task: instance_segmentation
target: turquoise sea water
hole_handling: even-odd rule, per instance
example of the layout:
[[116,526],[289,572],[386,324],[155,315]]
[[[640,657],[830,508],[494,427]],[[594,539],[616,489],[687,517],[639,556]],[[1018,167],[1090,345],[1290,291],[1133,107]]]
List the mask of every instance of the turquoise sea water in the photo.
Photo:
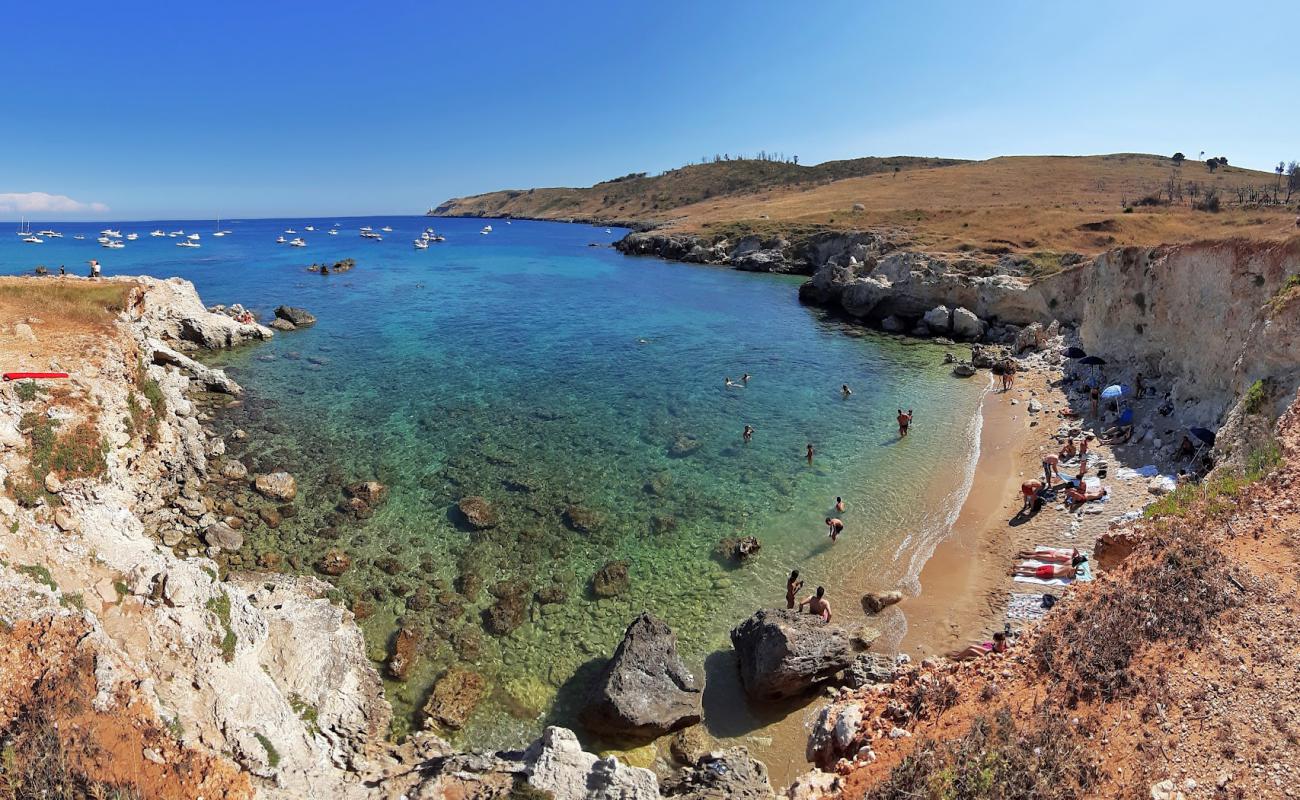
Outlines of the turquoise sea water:
[[[211,223],[149,222],[111,225],[144,236],[121,250],[103,250],[93,240],[104,225],[56,225],[66,238],[28,246],[7,230],[0,239],[0,272],[13,273],[100,259],[107,274],[177,275],[194,281],[206,303],[244,303],[267,319],[277,303],[304,306],[320,319],[316,326],[216,358],[247,390],[245,402],[214,423],[222,431],[243,427],[251,437],[230,447],[254,471],[285,467],[299,477],[298,515],[276,529],[254,528],[245,551],[294,557],[305,571],[328,547],[343,547],[356,562],[337,582],[346,601],[373,613],[363,621],[374,657],[381,660],[400,621],[426,632],[420,663],[408,681],[387,684],[402,729],[413,723],[436,675],[457,663],[487,676],[489,693],[458,739],[470,745],[515,746],[534,735],[546,718],[568,723],[592,665],[613,651],[627,622],[645,608],[669,621],[697,675],[726,673],[727,630],[758,607],[781,604],[788,570],[799,567],[810,588],[825,583],[842,622],[864,621],[852,588],[871,578],[896,586],[920,570],[911,555],[942,534],[955,510],[973,452],[982,384],[954,380],[941,362],[942,347],[864,332],[796,302],[798,279],[625,257],[605,246],[623,233],[578,225],[494,221],[491,236],[477,233],[484,221],[414,218],[223,221],[232,234],[214,240]],[[391,488],[390,500],[360,523],[332,513],[343,484],[377,478]],[[526,596],[522,624],[505,637],[488,634],[481,618],[494,589]],[[723,681],[707,700],[716,734],[741,734],[759,719],[733,707]],[[589,579],[602,564],[618,558],[630,564],[631,588],[620,597],[596,600]],[[486,496],[501,520],[492,530],[470,531],[454,508],[464,495]],[[739,568],[713,555],[721,537],[757,535],[764,549]],[[845,534],[832,547],[823,522],[838,494],[847,502]],[[152,229],[200,231],[203,247],[189,250],[146,234]],[[308,263],[355,257],[354,271],[325,277],[305,271]],[[913,434],[899,442],[893,415],[899,406],[916,410]],[[448,238],[419,252],[410,241],[428,225]],[[565,510],[576,507],[594,518],[586,533],[566,525]],[[305,249],[276,245],[273,239],[289,227],[309,241]],[[559,587],[568,598],[544,607],[532,598],[542,587]],[[362,224],[396,228],[380,243],[357,237]],[[723,386],[746,371],[753,376],[746,389]],[[691,453],[673,457],[673,444],[691,443]],[[811,468],[803,457],[807,442],[818,452]],[[746,423],[757,429],[751,444],[740,439]]]

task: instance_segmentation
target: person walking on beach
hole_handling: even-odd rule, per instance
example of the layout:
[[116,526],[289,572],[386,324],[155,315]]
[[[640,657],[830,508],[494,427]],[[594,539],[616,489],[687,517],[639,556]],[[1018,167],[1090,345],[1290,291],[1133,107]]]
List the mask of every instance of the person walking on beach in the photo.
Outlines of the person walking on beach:
[[1099,387],[1095,385],[1090,388],[1089,394],[1091,413],[1092,417],[1099,417],[1099,406],[1100,392]]
[[788,579],[786,593],[787,609],[794,609],[797,593],[801,590],[804,585],[804,581],[800,579],[798,570],[793,570]]
[[1003,376],[1004,392],[1014,388],[1014,384],[1017,368],[1014,360],[1008,358],[1004,364],[1004,371]]
[[798,610],[801,611],[806,604],[810,613],[820,616],[824,622],[829,623],[831,620],[831,608],[829,602],[824,599],[825,592],[824,587],[818,586],[815,593],[799,603]]
[[906,414],[900,409],[898,409],[897,420],[899,427],[899,434],[900,438],[906,437],[913,417],[913,412],[910,408]]
[[813,444],[808,443],[806,447],[806,454],[807,464],[812,467],[814,460],[815,450]]
[[828,528],[828,535],[833,544],[844,529],[844,524],[839,518],[826,517],[825,522]]
[[849,386],[847,384],[843,384],[841,388],[842,397],[846,399],[852,395],[853,393]]
[[744,443],[748,443],[751,442],[754,431],[754,428],[750,425],[746,424],[744,427],[742,435]]

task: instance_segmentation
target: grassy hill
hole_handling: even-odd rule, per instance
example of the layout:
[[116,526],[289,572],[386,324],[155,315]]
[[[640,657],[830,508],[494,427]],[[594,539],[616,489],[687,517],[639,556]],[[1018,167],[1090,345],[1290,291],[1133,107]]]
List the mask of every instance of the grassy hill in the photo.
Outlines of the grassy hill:
[[448,200],[431,211],[431,215],[489,217],[509,216],[546,219],[577,219],[610,222],[624,221],[647,225],[658,224],[671,218],[675,209],[717,198],[749,195],[759,191],[795,187],[806,188],[855,177],[922,168],[934,168],[963,163],[955,159],[908,157],[877,158],[869,157],[805,166],[785,162],[748,159],[690,165],[655,176],[635,173],[596,184],[589,188],[542,188],[522,190],[506,190]]
[[[1095,253],[1115,246],[1172,243],[1214,238],[1282,239],[1295,234],[1295,195],[1291,207],[1260,200],[1280,184],[1278,175],[1226,165],[1210,172],[1201,161],[1177,165],[1168,157],[1144,154],[1116,154],[1095,156],[1012,156],[979,161],[915,158],[866,158],[808,166],[759,161],[735,161],[689,166],[654,177],[631,175],[584,189],[509,190],[447,201],[431,213],[453,216],[515,216],[630,224],[724,237],[745,233],[784,234],[830,229],[885,231],[912,247],[933,252],[962,253],[979,260],[1007,253]],[[1212,195],[1219,210],[1201,210]],[[1284,178],[1278,200],[1286,200]]]

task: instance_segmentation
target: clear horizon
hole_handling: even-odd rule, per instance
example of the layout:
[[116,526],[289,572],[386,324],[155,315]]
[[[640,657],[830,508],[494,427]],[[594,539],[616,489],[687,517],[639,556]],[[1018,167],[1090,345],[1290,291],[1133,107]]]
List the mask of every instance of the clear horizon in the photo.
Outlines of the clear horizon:
[[1291,74],[1223,56],[1244,41],[1257,53],[1290,53],[1300,6],[1270,1],[1223,7],[1206,2],[1135,4],[1104,2],[1081,8],[1050,8],[1027,2],[1007,3],[996,11],[945,1],[921,8],[834,1],[803,8],[771,3],[661,4],[653,15],[596,3],[571,3],[563,10],[510,2],[466,9],[406,2],[363,13],[337,3],[273,7],[239,1],[212,9],[127,2],[105,15],[100,6],[77,0],[43,11],[43,26],[9,46],[24,98],[18,123],[0,131],[7,162],[0,183],[0,220],[133,221],[180,219],[417,215],[451,197],[509,188],[584,186],[631,172],[659,173],[719,153],[783,152],[806,164],[871,155],[924,155],[977,159],[1006,155],[1079,155],[1126,152],[1226,155],[1236,165],[1265,170],[1300,156]]

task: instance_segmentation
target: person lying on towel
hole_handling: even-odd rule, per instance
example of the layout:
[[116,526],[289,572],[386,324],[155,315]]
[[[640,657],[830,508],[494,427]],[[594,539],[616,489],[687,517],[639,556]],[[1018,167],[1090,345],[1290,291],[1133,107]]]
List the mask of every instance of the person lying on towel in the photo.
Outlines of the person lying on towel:
[[1087,561],[1087,557],[1080,555],[1074,555],[1069,565],[1055,564],[1031,565],[1026,564],[1018,565],[1012,573],[1015,577],[1030,577],[1044,580],[1048,580],[1060,578],[1065,579],[1073,579],[1076,575],[1080,565]]
[[1104,487],[1099,487],[1095,492],[1089,492],[1083,489],[1072,487],[1066,491],[1066,505],[1081,504],[1085,502],[1099,500],[1107,496],[1109,490]]
[[1063,564],[1071,563],[1076,556],[1080,555],[1078,550],[1073,548],[1061,548],[1039,547],[1031,551],[1025,550],[1017,553],[1016,558],[1023,560],[1035,560],[1043,562]]
[[949,653],[949,659],[960,661],[969,660],[989,655],[994,652],[999,653],[1005,652],[1008,647],[1008,641],[1005,633],[999,631],[993,634],[993,641],[986,641],[973,644],[962,650]]

